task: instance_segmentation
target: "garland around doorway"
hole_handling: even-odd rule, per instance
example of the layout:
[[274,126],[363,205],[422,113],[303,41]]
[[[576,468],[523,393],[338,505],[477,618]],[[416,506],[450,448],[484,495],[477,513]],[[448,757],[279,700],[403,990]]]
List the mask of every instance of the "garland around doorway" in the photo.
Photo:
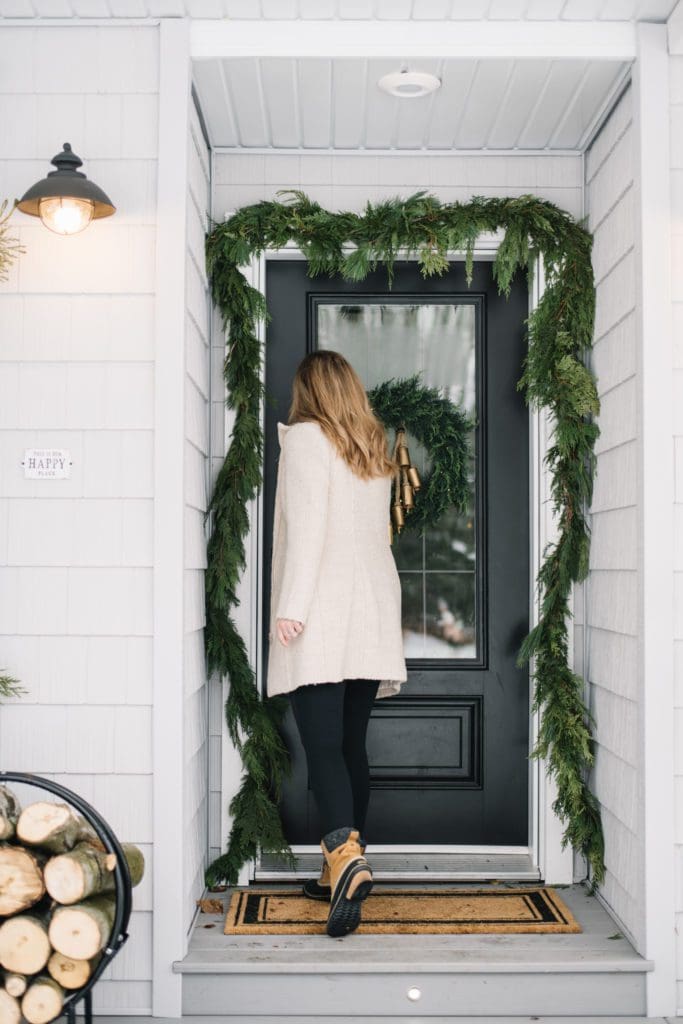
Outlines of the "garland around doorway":
[[591,534],[584,513],[590,505],[595,471],[594,445],[600,431],[594,420],[601,410],[595,380],[586,360],[594,336],[595,292],[591,259],[592,235],[566,211],[531,194],[514,197],[474,197],[467,203],[442,204],[426,192],[367,205],[363,214],[327,211],[300,191],[284,190],[284,201],[263,201],[241,208],[225,222],[214,222],[206,237],[206,265],[211,293],[230,339],[224,367],[228,406],[235,411],[231,442],[206,513],[214,516],[207,554],[205,639],[208,670],[229,678],[225,709],[228,732],[241,756],[244,770],[239,791],[229,804],[232,824],[227,850],[206,869],[206,884],[237,884],[240,868],[261,849],[280,854],[290,866],[295,861],[282,829],[277,805],[291,764],[278,727],[287,706],[287,696],[260,699],[245,645],[231,616],[241,571],[246,567],[244,542],[249,526],[247,503],[258,495],[262,482],[263,448],[260,411],[264,395],[258,322],[270,320],[264,295],[249,283],[239,268],[264,251],[295,243],[308,262],[309,277],[327,273],[358,282],[382,263],[391,288],[395,260],[415,256],[423,276],[439,275],[449,269],[449,253],[465,251],[466,282],[471,285],[475,243],[481,233],[504,230],[492,267],[498,290],[508,298],[514,273],[524,268],[530,285],[538,257],[542,256],[546,283],[541,299],[526,321],[529,342],[517,388],[529,406],[548,410],[554,433],[544,459],[550,471],[553,511],[559,516],[557,542],[546,547],[537,577],[540,618],[522,642],[517,655],[518,667],[534,657],[532,710],[539,712],[538,736],[530,757],[543,757],[558,789],[552,808],[566,823],[561,848],[569,843],[584,854],[591,872],[593,889],[605,879],[604,840],[598,801],[586,781],[594,759],[591,712],[583,702],[583,679],[571,670],[567,656],[571,585],[587,577]]

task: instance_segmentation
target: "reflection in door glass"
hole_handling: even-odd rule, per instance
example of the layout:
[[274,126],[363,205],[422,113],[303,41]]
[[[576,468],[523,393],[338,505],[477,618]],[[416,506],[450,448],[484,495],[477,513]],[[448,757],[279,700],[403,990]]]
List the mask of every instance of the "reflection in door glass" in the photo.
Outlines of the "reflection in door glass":
[[[476,413],[476,308],[473,303],[385,302],[368,300],[360,303],[356,300],[347,304],[316,302],[317,348],[338,350],[350,361],[368,390],[390,378],[404,378],[420,372],[423,385],[436,388],[470,415]],[[475,518],[475,462],[472,454],[469,467],[469,501],[464,513],[448,510],[437,525],[427,530],[424,539],[407,530],[394,539],[393,550],[401,579],[404,650],[405,658],[476,658],[477,560]],[[422,445],[408,430],[407,439],[412,460],[424,481],[431,464]],[[388,442],[393,449],[394,433],[389,430]],[[470,451],[474,453],[474,436],[470,435]]]

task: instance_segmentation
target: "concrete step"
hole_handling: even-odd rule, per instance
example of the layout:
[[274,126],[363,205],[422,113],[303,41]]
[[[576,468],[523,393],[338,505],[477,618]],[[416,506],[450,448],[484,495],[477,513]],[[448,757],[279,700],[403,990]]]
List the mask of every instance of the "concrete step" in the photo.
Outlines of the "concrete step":
[[555,887],[584,929],[582,933],[538,934],[376,935],[353,934],[336,940],[323,935],[224,936],[222,914],[198,916],[186,957],[172,967],[183,974],[183,1014],[212,1015],[249,1021],[260,1016],[297,1020],[424,1019],[515,1016],[633,1016],[646,1014],[646,974],[655,965],[639,955],[595,896],[581,884]]

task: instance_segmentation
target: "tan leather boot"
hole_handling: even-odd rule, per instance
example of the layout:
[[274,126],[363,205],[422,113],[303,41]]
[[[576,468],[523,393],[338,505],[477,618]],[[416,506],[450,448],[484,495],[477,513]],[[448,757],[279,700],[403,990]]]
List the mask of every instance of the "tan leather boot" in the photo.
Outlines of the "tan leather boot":
[[[324,857],[319,877],[316,879],[308,879],[304,881],[302,888],[304,895],[311,899],[324,900],[329,901],[331,896],[331,889],[330,868]],[[361,854],[365,855],[366,843],[359,838],[359,845],[361,850]]]
[[361,903],[371,892],[373,881],[372,872],[369,864],[362,854],[357,830],[347,827],[327,834],[320,843],[330,873],[331,895],[329,915],[327,921],[327,934],[333,937],[345,935],[358,927],[361,917]]

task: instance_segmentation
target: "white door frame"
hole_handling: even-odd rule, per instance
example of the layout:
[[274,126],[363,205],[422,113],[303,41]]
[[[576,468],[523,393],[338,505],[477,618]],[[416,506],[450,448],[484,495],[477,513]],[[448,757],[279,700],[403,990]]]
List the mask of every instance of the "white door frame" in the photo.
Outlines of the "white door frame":
[[[566,884],[573,882],[573,849],[568,845],[563,851],[561,842],[564,826],[551,806],[557,795],[554,779],[546,775],[544,760],[529,759],[529,833],[527,846],[439,846],[439,853],[528,854],[547,884]],[[530,591],[529,596],[530,629],[539,621],[540,604],[535,595],[537,575],[545,546],[557,538],[557,524],[549,498],[549,480],[544,461],[551,426],[546,411],[529,410]],[[249,530],[245,538],[246,567],[237,589],[240,604],[234,610],[234,620],[244,640],[250,663],[260,686],[264,667],[261,639],[262,635],[263,595],[260,570],[263,563],[263,517],[262,492],[248,504]],[[242,767],[223,722],[221,836],[228,837],[232,823],[228,807],[240,784]],[[297,246],[290,244],[281,249],[267,250],[241,268],[250,284],[265,294],[266,260],[304,259]],[[473,252],[476,260],[493,260],[503,235],[499,233],[481,235]],[[542,258],[535,269],[534,280],[529,297],[529,313],[537,306],[544,289]],[[538,737],[539,713],[531,711],[533,689],[530,684],[530,726],[529,751]],[[229,447],[235,413],[225,405],[225,453]],[[244,865],[238,881],[245,886],[255,877],[256,861]],[[318,852],[318,847],[292,846],[295,853]],[[265,346],[265,325],[261,321],[258,326],[258,340]],[[464,251],[448,252],[448,259],[465,260]],[[404,852],[428,851],[425,847],[403,847]],[[260,424],[264,430],[264,407],[261,403]],[[396,848],[376,846],[376,853]],[[227,697],[228,681],[224,680],[224,702]],[[533,658],[529,665],[530,674],[535,670]],[[265,363],[262,359],[261,375],[264,380]]]

